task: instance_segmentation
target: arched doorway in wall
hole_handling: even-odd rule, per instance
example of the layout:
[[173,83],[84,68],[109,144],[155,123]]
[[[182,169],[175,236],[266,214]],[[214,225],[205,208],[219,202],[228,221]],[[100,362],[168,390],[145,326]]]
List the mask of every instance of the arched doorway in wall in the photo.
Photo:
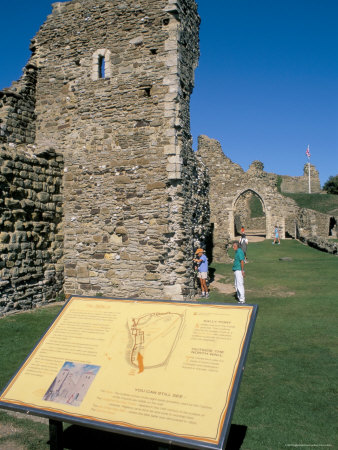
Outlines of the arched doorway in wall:
[[233,204],[233,221],[234,237],[240,236],[242,227],[244,227],[247,236],[257,236],[266,238],[267,223],[266,216],[266,210],[264,202],[260,195],[256,193],[253,189],[246,189],[237,196]]
[[329,226],[329,236],[335,238],[337,238],[337,222],[335,217],[330,217]]

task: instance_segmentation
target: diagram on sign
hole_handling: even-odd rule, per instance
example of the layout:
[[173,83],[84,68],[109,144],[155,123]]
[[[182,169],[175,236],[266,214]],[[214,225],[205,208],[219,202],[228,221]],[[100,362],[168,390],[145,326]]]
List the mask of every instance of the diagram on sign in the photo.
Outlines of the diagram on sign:
[[167,313],[149,313],[135,318],[131,318],[128,322],[128,327],[131,338],[128,350],[128,361],[132,367],[138,368],[138,373],[142,373],[146,369],[156,368],[166,365],[177,342],[184,324],[184,314],[165,312]]

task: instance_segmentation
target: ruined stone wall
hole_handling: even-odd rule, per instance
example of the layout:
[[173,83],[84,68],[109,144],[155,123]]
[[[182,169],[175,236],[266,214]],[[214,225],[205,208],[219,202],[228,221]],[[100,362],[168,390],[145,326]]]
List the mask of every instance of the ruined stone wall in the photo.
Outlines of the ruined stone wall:
[[321,251],[337,255],[337,242],[330,240],[329,235],[334,231],[329,229],[332,225],[330,221],[331,217],[328,215],[320,213],[319,212],[303,208],[299,208],[296,216],[288,219],[286,225],[288,232],[288,236],[297,239],[306,244]]
[[[52,146],[64,154],[65,290],[67,294],[96,294],[184,299],[193,293],[191,262],[195,245],[202,245],[206,234],[206,222],[208,215],[207,178],[191,149],[189,102],[193,86],[193,73],[198,61],[198,36],[199,20],[196,3],[192,0],[150,0],[136,1],[75,0],[53,5],[53,11],[32,42],[33,53],[30,63],[39,67],[36,94],[36,147]],[[203,215],[195,213],[197,207],[202,207]],[[100,75],[101,61],[105,62]]]
[[246,225],[248,230],[261,231],[259,232],[265,233],[266,227],[266,220],[265,216],[263,217],[251,217],[247,219],[247,223]]
[[51,150],[38,154],[34,153],[34,148],[26,146],[17,149],[14,144],[2,144],[0,148],[0,188],[1,192],[0,207],[0,315],[14,309],[27,309],[44,302],[55,299],[56,294],[62,292],[63,278],[62,251],[63,234],[62,229],[62,198],[61,193],[63,164],[62,157]]
[[[197,66],[199,55],[198,37],[197,32],[200,20],[197,14],[196,4],[191,2],[182,2],[170,1],[164,10],[181,21],[177,30],[168,38],[172,43],[178,35],[177,60],[177,71],[179,79],[175,77],[174,82],[176,92],[175,103],[177,101],[174,126],[175,132],[175,144],[171,151],[172,155],[168,157],[168,169],[174,161],[175,165],[171,168],[177,171],[176,175],[168,173],[172,183],[171,188],[177,189],[176,198],[183,196],[183,202],[180,207],[183,216],[175,215],[175,209],[170,213],[176,220],[176,226],[178,233],[175,238],[179,238],[179,249],[174,247],[171,256],[172,260],[177,260],[177,249],[179,253],[179,258],[181,267],[176,269],[189,279],[183,293],[188,296],[194,293],[194,283],[195,279],[192,260],[195,250],[199,247],[206,247],[205,241],[208,237],[210,212],[208,196],[209,192],[209,179],[206,168],[202,161],[198,159],[192,149],[192,138],[190,132],[190,96],[193,90],[194,82],[194,70]],[[178,183],[173,179],[173,175],[178,177]],[[173,44],[168,43],[168,49]],[[175,156],[173,152],[175,147]]]
[[313,235],[311,236],[327,237],[329,236],[330,220],[330,216],[316,211],[300,207],[296,218],[296,222],[299,235],[303,237]]
[[[304,164],[304,172],[303,176],[295,177],[288,176],[284,175],[281,176],[282,180],[281,185],[281,192],[290,193],[309,193],[309,183],[308,170],[309,172],[308,164]],[[310,166],[310,173],[311,193],[316,193],[321,192],[321,189],[319,177],[319,173],[315,167],[312,163]]]
[[331,254],[336,255],[338,254],[338,246],[337,242],[331,241],[324,239],[321,238],[317,236],[310,235],[308,236],[300,237],[300,241],[303,242],[309,246],[318,250],[326,252]]
[[[206,136],[199,136],[198,154],[209,169],[210,181],[210,220],[213,225],[213,241],[214,247],[213,251],[214,259],[221,262],[227,259],[224,250],[225,245],[238,234],[242,224],[246,230],[252,228],[265,229],[266,238],[272,238],[275,224],[279,227],[281,237],[292,237],[305,240],[309,237],[317,236],[325,239],[329,236],[331,223],[329,215],[320,213],[309,209],[301,208],[291,199],[280,194],[277,188],[279,177],[275,174],[265,172],[263,164],[259,161],[254,161],[246,172],[224,155],[221,147],[218,141],[211,139]],[[265,215],[264,222],[261,217],[255,218],[249,217],[249,207],[248,203],[253,194],[257,195],[261,201]]]
[[35,132],[35,93],[37,73],[36,67],[29,63],[24,70],[24,74],[18,82],[14,82],[10,88],[0,91],[0,143],[17,143],[15,144],[25,143],[30,144],[34,142]]
[[[198,141],[198,149],[197,154],[208,169],[210,180],[209,198],[210,208],[210,222],[213,228],[212,245],[212,259],[216,261],[222,261],[226,260],[225,244],[229,241],[230,236],[229,231],[229,214],[226,205],[231,205],[232,201],[232,190],[228,189],[229,185],[239,186],[240,180],[244,173],[240,166],[231,162],[224,154],[219,142],[206,136],[199,136]],[[232,169],[231,173],[228,172],[227,165],[231,165]]]
[[224,155],[219,142],[206,136],[199,136],[197,155],[198,154],[209,170],[210,182],[210,221],[213,225],[213,256],[215,260],[220,262],[228,260],[224,249],[226,244],[235,237],[235,223],[237,219],[237,229],[243,225],[246,229],[252,225],[251,218],[248,217],[248,200],[252,194],[256,194],[261,200],[266,217],[264,226],[266,237],[271,238],[275,224],[279,226],[283,238],[287,232],[286,223],[286,218],[295,219],[297,212],[297,206],[294,201],[281,195],[277,189],[277,176],[263,171],[263,164],[258,161],[254,161],[247,172]]

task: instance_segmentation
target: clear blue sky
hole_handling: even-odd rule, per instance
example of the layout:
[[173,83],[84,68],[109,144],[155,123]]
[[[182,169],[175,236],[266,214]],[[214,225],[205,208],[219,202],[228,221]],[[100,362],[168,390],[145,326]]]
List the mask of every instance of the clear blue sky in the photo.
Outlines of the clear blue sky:
[[[322,185],[332,175],[338,174],[338,0],[199,0],[198,5],[201,18],[200,42],[201,56],[195,75],[195,87],[191,100],[191,128],[196,150],[198,135],[205,134],[220,141],[226,155],[246,170],[252,161],[257,159],[263,162],[266,171],[287,175],[302,175],[304,165],[307,161],[305,154],[308,143],[311,151],[311,161],[319,171]],[[50,0],[11,0],[2,3],[0,33],[2,53],[0,79],[0,89],[10,86],[11,82],[21,77],[21,70],[29,58],[29,43],[52,9]]]

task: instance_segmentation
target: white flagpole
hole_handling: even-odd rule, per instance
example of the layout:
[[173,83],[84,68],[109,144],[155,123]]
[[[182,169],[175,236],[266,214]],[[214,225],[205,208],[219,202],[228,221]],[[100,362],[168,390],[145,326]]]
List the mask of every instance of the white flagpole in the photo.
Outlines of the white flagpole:
[[310,160],[308,163],[309,180],[309,193],[311,193],[311,185],[310,170]]
[[311,192],[311,182],[310,169],[311,171],[310,166],[310,155],[309,144],[307,148],[308,165],[308,183],[309,195]]

